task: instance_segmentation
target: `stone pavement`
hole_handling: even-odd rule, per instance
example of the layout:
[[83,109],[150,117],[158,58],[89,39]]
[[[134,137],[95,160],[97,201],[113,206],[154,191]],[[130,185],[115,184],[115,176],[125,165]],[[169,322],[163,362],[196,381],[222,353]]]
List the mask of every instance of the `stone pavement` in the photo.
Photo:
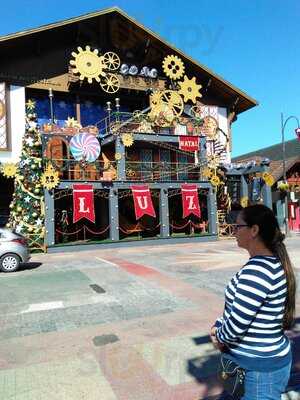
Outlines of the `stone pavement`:
[[[70,247],[69,252],[33,255],[31,263],[18,272],[0,275],[0,400],[192,400],[217,398],[221,389],[216,379],[218,355],[209,342],[209,328],[222,311],[224,287],[232,275],[247,259],[247,254],[236,247],[234,240],[223,240],[217,242],[170,244],[151,246],[96,249],[76,252]],[[300,358],[300,302],[298,297],[298,323],[291,335],[294,345],[295,361],[291,384],[299,384]],[[288,247],[299,279],[300,271],[300,236],[288,239]],[[294,389],[284,398],[299,399],[300,395]]]

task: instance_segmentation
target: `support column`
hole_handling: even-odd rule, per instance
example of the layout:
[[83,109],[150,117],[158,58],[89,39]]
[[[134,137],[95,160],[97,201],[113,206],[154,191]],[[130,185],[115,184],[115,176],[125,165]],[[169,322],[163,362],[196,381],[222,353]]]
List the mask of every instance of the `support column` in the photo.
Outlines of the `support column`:
[[110,231],[110,240],[114,241],[118,241],[119,239],[119,221],[118,200],[118,190],[114,188],[110,188],[109,191],[109,211]]
[[208,217],[209,227],[209,234],[213,235],[217,235],[217,211],[216,192],[211,188],[210,187],[207,202]]
[[47,189],[44,190],[45,206],[45,237],[44,241],[46,247],[53,246],[55,243],[55,232],[54,211],[54,200],[53,193],[48,191]]
[[116,137],[115,146],[115,153],[119,153],[121,155],[121,159],[118,161],[117,162],[117,180],[120,181],[125,181],[126,179],[126,171],[125,173],[126,168],[125,151],[125,147],[121,140],[122,139],[118,136]]
[[271,187],[267,185],[264,183],[262,190],[263,204],[272,209],[272,196]]
[[240,189],[240,198],[247,197],[248,199],[249,195],[248,190],[248,185],[246,179],[244,175],[241,175],[240,186],[241,184]]
[[160,236],[164,238],[169,237],[170,237],[169,222],[169,215],[168,194],[168,190],[166,189],[160,189],[160,201],[159,206],[160,226]]

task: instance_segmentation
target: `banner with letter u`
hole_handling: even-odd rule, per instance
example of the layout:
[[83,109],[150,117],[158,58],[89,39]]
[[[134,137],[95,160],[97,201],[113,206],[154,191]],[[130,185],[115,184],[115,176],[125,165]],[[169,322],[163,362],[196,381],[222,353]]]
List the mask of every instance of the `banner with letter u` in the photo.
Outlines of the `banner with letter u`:
[[94,200],[93,185],[89,184],[73,184],[73,223],[75,223],[84,217],[94,223],[95,221]]
[[182,184],[181,187],[182,196],[183,218],[187,217],[191,214],[193,214],[199,217],[200,218],[201,217],[201,213],[200,209],[198,196],[197,185],[193,184]]
[[131,188],[133,196],[134,201],[134,205],[136,218],[137,220],[146,214],[153,217],[156,217],[156,214],[153,205],[150,192],[148,185],[132,185]]

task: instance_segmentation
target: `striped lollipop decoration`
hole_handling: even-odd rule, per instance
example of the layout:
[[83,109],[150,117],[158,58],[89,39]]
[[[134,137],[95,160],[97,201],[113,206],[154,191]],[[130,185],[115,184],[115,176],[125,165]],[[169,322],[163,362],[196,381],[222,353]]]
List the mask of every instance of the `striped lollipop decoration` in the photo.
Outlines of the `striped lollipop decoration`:
[[98,157],[100,153],[100,145],[98,139],[94,136],[88,133],[79,133],[72,138],[69,145],[72,154],[75,160],[79,161],[94,162]]

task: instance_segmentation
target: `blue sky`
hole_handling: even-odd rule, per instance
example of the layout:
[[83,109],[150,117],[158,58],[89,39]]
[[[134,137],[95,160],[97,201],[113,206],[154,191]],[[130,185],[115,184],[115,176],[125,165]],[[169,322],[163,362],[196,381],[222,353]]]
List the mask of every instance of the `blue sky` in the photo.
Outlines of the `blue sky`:
[[[130,15],[157,33],[169,42],[183,51],[259,101],[259,106],[240,115],[233,126],[233,156],[248,152],[277,143],[281,141],[280,115],[281,111],[286,116],[295,115],[300,119],[300,36],[299,32],[300,0],[200,0],[196,1],[168,0],[126,0],[105,1],[87,0],[75,0],[69,1],[59,0],[10,0],[1,5],[2,16],[0,28],[0,35],[6,34],[61,20],[112,6],[118,6]],[[296,123],[292,120],[287,125],[285,131],[286,140],[295,138]]]

